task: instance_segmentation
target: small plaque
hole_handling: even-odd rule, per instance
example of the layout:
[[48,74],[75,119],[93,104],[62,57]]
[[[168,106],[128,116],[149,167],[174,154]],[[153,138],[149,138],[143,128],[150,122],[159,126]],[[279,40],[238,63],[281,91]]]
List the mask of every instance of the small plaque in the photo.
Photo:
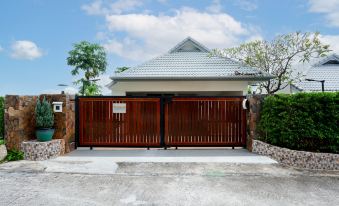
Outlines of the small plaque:
[[126,103],[113,103],[113,113],[126,113]]

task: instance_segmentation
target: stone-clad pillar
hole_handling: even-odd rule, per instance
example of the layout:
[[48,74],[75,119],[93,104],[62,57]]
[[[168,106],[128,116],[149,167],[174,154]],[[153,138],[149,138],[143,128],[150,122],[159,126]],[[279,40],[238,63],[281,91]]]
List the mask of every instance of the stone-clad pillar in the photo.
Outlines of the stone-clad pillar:
[[247,148],[250,151],[252,151],[252,140],[258,138],[258,129],[257,129],[259,121],[260,121],[260,114],[262,106],[262,105],[264,98],[268,95],[248,95],[247,98],[249,102],[248,129]]
[[[35,107],[37,100],[38,96],[29,96],[7,95],[5,98],[5,135],[6,145],[8,149],[14,149],[21,150],[20,146],[23,141],[31,140],[36,139],[35,132],[35,119],[34,115],[35,111]],[[59,94],[44,94],[40,95],[41,100],[44,95],[51,104],[54,101],[59,102],[63,102],[63,107],[62,112],[58,113],[54,113],[55,123],[54,122],[55,133],[52,139],[64,139],[66,152],[70,152],[70,144],[74,139],[75,123],[74,110],[74,97],[69,95]]]
[[65,127],[66,133],[63,139],[65,140],[65,152],[67,153],[74,149],[75,145],[75,96],[73,95],[67,95],[66,98],[65,110],[66,116],[66,120]]
[[26,96],[10,95],[5,96],[5,137],[6,145],[8,149],[15,149],[20,150],[20,146],[22,141],[30,140],[34,138],[35,128],[35,124],[34,111],[36,103],[37,96]]

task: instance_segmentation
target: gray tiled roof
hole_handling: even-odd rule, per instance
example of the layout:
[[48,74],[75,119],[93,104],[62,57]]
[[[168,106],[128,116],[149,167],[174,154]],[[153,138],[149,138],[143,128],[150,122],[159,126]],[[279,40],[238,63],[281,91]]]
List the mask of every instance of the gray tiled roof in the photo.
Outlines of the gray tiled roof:
[[138,66],[129,69],[112,77],[113,80],[126,79],[195,79],[218,79],[241,80],[267,80],[272,78],[269,74],[261,72],[260,70],[243,65],[231,59],[213,56],[211,57],[208,49],[194,40],[188,37],[183,41],[181,42],[167,53],[161,56],[157,57]]
[[[307,73],[305,79],[325,80],[324,87],[325,87],[325,91],[339,91],[339,61],[339,56],[334,54],[325,58],[318,63],[312,66]],[[301,81],[298,85],[298,87],[305,91],[321,91],[321,83],[319,82]],[[329,64],[327,63],[331,61],[337,61],[338,63],[338,64]]]

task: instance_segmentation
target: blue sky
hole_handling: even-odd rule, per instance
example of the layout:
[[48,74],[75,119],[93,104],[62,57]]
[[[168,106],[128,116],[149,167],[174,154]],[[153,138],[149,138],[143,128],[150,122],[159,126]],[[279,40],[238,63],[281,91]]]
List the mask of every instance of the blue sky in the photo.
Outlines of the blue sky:
[[[94,0],[2,0],[0,4],[0,68],[1,72],[0,95],[11,94],[17,94],[24,95],[44,93],[57,93],[64,89],[68,91],[74,91],[72,84],[75,78],[70,75],[71,68],[66,64],[67,52],[72,49],[72,44],[84,40],[99,43],[105,47],[108,57],[108,64],[107,73],[101,76],[100,85],[109,84],[109,76],[113,74],[115,68],[119,66],[133,66],[143,61],[165,52],[187,36],[191,36],[210,48],[222,48],[236,46],[243,42],[259,39],[270,39],[279,34],[297,31],[320,31],[323,42],[330,44],[334,52],[339,52],[339,0],[287,0],[283,1],[273,0],[205,0]],[[68,88],[60,88],[56,84],[69,84]],[[109,91],[104,89],[104,94]]]

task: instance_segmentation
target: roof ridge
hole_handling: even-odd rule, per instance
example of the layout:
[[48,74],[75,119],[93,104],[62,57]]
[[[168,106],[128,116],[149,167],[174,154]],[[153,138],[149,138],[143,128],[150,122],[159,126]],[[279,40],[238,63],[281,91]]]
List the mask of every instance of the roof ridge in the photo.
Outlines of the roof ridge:
[[335,53],[333,53],[323,58],[316,63],[311,66],[313,67],[317,67],[322,66],[327,62],[331,60],[338,60],[339,62],[339,55]]
[[171,53],[178,52],[179,49],[186,43],[190,41],[197,47],[200,51],[208,53],[210,52],[210,49],[209,49],[205,46],[191,37],[189,36],[185,38],[185,39],[178,43],[178,44],[168,51],[168,53]]

